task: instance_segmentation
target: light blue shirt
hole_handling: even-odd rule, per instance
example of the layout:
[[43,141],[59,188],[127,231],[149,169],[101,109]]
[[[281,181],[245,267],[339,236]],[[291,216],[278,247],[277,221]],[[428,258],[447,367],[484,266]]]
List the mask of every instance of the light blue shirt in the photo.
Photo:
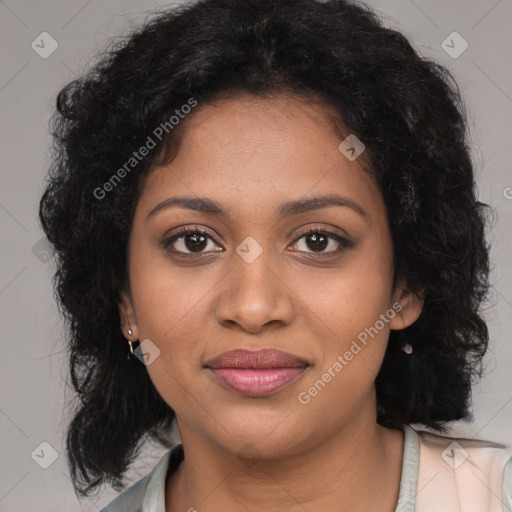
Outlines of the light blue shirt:
[[[512,512],[512,451],[509,447],[481,440],[469,440],[443,436],[413,429],[410,425],[403,425],[404,435],[404,448],[398,502],[395,512],[474,512]],[[183,458],[183,446],[179,444],[164,455],[150,473],[127,489],[99,512],[165,512],[165,490],[167,471],[175,471]],[[471,498],[471,502],[464,503],[463,495],[465,485],[478,495]],[[425,482],[419,490],[418,485],[420,473]],[[458,469],[465,464],[466,473]],[[475,474],[476,480],[472,481],[470,474]],[[486,503],[483,509],[478,503]]]

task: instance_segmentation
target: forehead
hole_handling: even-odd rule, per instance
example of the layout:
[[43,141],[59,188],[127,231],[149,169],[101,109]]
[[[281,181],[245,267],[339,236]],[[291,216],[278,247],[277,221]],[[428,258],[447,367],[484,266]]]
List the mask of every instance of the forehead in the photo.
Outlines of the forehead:
[[368,205],[366,209],[383,209],[382,199],[372,176],[363,170],[364,152],[359,159],[351,161],[337,148],[343,139],[334,127],[330,107],[317,101],[281,95],[268,98],[242,96],[201,105],[184,121],[182,136],[176,156],[171,162],[150,172],[144,185],[141,200],[142,206],[147,210],[172,195],[207,196],[236,209],[274,208],[276,202],[329,193],[338,193]]

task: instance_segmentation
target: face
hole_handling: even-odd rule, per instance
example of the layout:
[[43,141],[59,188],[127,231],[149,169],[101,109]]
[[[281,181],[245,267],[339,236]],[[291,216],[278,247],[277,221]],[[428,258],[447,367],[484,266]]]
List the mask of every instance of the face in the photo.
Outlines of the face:
[[[385,204],[373,178],[361,168],[362,157],[350,161],[338,148],[341,140],[335,132],[322,105],[282,96],[264,99],[242,96],[199,107],[185,120],[186,126],[176,158],[165,167],[155,169],[147,177],[135,212],[130,241],[130,294],[124,293],[120,309],[124,332],[131,327],[133,340],[140,339],[149,353],[147,370],[158,392],[175,412],[183,442],[192,436],[236,454],[248,441],[256,446],[261,457],[277,457],[303,450],[340,431],[375,422],[376,408],[374,382],[385,352],[390,329],[401,329],[414,322],[422,308],[400,278],[393,290],[392,247]],[[301,368],[254,370],[251,378],[246,370],[213,370],[205,365],[213,358],[236,349],[275,349],[289,353],[302,361]],[[338,197],[337,202],[320,202],[284,207],[287,203],[307,201],[316,196]],[[175,197],[195,199],[196,203],[160,205]],[[226,385],[220,377],[229,378],[235,388]]]

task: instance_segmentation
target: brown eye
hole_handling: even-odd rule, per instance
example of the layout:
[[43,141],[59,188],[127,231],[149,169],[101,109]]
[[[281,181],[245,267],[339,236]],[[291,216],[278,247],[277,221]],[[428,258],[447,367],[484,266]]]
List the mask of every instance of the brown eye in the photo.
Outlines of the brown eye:
[[210,252],[205,250],[209,247],[209,241],[214,242],[210,250],[216,251],[220,250],[215,248],[216,242],[205,230],[198,228],[184,228],[177,233],[165,239],[162,243],[163,247],[170,252],[175,253],[199,255],[208,252]]
[[[303,252],[311,254],[326,255],[330,255],[341,252],[345,249],[353,246],[352,242],[330,231],[317,228],[310,228],[309,230],[299,236],[293,244],[298,252]],[[302,244],[298,243],[302,241],[304,242]]]
[[185,247],[192,252],[198,251],[199,252],[203,251],[207,245],[207,236],[200,234],[191,234],[183,235],[184,243]]
[[312,233],[305,236],[306,243],[307,247],[314,251],[323,251],[328,245],[329,241],[329,237],[321,233]]

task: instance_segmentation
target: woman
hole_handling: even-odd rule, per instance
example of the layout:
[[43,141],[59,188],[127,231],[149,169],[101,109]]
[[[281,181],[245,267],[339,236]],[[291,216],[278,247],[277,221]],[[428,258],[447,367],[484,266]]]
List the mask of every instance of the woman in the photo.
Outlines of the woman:
[[[104,512],[141,510],[145,512],[274,510],[497,511],[512,506],[512,450],[483,440],[447,438],[449,421],[470,418],[471,382],[480,372],[489,337],[480,309],[488,291],[489,257],[485,239],[486,205],[477,200],[462,99],[448,70],[418,55],[401,33],[385,28],[369,7],[341,0],[204,0],[159,14],[106,53],[87,75],[69,84],[59,93],[53,127],[55,150],[49,181],[40,206],[41,223],[57,254],[56,292],[68,324],[72,384],[81,399],[68,429],[67,454],[76,493],[84,496],[106,481],[121,491],[125,472],[145,440],[156,439],[168,451],[151,471],[104,508]],[[174,447],[169,436],[175,419],[181,442]]]

